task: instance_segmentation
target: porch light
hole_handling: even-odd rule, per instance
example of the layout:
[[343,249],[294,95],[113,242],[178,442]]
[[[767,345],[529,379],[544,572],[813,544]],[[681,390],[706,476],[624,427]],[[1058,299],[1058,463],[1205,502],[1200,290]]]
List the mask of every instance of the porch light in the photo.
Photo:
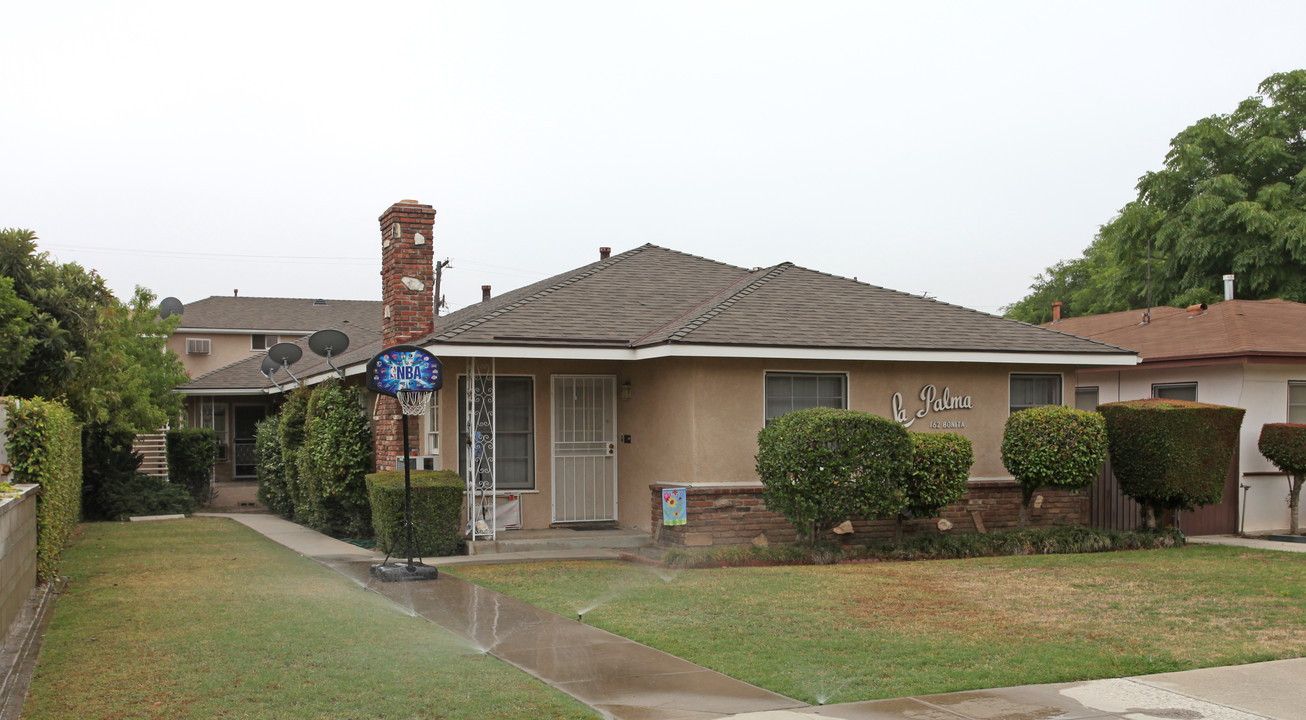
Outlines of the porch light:
[[626,380],[621,386],[621,392],[620,396],[622,400],[627,400],[631,399],[632,395],[632,387],[630,382]]

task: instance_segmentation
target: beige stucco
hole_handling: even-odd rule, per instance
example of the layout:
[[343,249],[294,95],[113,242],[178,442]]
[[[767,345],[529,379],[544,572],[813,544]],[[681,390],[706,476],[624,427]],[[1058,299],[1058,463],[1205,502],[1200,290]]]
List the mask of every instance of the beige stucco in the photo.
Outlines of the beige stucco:
[[[921,406],[919,395],[924,386],[933,384],[940,394],[946,386],[952,396],[970,396],[972,408],[931,412],[911,424],[912,431],[941,432],[945,429],[929,427],[934,422],[965,425],[945,430],[971,438],[976,455],[972,479],[1009,478],[1000,460],[1000,442],[1009,407],[1009,379],[1011,372],[1061,374],[1063,403],[1072,404],[1074,367],[1053,366],[825,361],[783,361],[723,358],[667,358],[632,362],[545,360],[498,360],[495,370],[498,375],[528,375],[534,377],[535,413],[535,491],[521,492],[524,528],[546,527],[552,522],[551,377],[557,374],[594,374],[615,376],[617,387],[630,383],[630,398],[617,400],[618,521],[621,526],[651,530],[649,484],[755,483],[756,436],[764,421],[764,381],[767,371],[826,372],[847,373],[850,408],[892,418],[892,394],[902,393],[904,409],[911,418]],[[446,385],[441,403],[442,445],[441,467],[457,470],[457,403],[450,393],[466,363],[459,358],[445,359]]]
[[[166,344],[166,348],[176,353],[182,361],[187,375],[193,379],[212,371],[254,355],[262,355],[267,351],[251,349],[252,337],[248,332],[240,334],[201,332],[178,332],[170,336]],[[190,354],[186,352],[187,339],[209,339],[211,352],[207,354]],[[292,341],[300,336],[279,336],[280,340]]]

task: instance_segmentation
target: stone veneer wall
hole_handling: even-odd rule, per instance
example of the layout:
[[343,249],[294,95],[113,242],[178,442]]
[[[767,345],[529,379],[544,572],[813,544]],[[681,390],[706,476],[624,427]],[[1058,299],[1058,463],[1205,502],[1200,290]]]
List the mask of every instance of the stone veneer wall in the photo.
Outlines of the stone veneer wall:
[[[681,486],[669,483],[651,484],[653,536],[657,545],[663,547],[692,547],[791,543],[797,541],[796,530],[782,516],[765,508],[761,486],[688,487],[687,492],[687,513],[685,526],[662,526],[661,489]],[[936,524],[941,517],[953,523],[952,533],[964,533],[1016,528],[1021,497],[1020,488],[1014,481],[982,481],[971,483],[963,500],[944,509],[938,518],[908,521],[904,533],[940,532]],[[1031,508],[1028,520],[1031,527],[1085,524],[1088,519],[1088,499],[1086,494],[1045,488],[1035,495],[1043,497],[1039,508]],[[892,539],[896,530],[894,520],[855,521],[851,542],[859,545],[871,540]]]
[[37,485],[18,485],[22,492],[21,496],[0,502],[0,633],[7,634],[11,624],[19,614],[36,585],[37,563],[36,521]]

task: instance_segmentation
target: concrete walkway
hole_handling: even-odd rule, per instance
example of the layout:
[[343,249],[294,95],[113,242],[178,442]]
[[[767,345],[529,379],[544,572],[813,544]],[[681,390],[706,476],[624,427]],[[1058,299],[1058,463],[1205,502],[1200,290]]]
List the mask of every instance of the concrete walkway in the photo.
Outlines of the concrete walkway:
[[[849,720],[1085,720],[1089,718],[1143,720],[1174,718],[1186,720],[1306,720],[1306,658],[1137,677],[972,691],[814,707],[733,679],[662,652],[443,574],[435,582],[379,583],[369,577],[370,564],[382,560],[373,553],[267,514],[213,515],[234,519],[299,553],[316,560],[460,636],[478,648],[562,690],[609,717],[633,720],[687,720],[730,716],[755,720],[814,720],[821,717]],[[1306,551],[1304,545],[1229,537],[1188,539],[1193,542],[1216,542],[1277,550]],[[507,562],[579,559],[571,550],[522,553]],[[500,561],[499,556],[440,560]]]

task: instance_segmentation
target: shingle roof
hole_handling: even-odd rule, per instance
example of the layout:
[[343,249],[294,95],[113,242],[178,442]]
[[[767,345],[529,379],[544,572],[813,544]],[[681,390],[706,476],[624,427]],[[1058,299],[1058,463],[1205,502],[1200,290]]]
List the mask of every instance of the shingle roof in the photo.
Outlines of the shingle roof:
[[1151,309],[1151,322],[1141,325],[1142,309],[1092,316],[1069,318],[1043,326],[1060,331],[1132,349],[1140,353],[1145,362],[1169,360],[1259,355],[1264,356],[1306,356],[1306,304],[1275,299],[1271,300],[1229,300],[1212,305],[1203,313],[1192,316],[1184,309],[1172,307],[1156,307]]
[[[260,353],[243,359],[204,374],[177,388],[182,391],[198,394],[208,394],[240,391],[261,392],[275,385],[262,374],[261,367],[265,354]],[[350,339],[349,347],[345,352],[331,359],[338,369],[366,362],[381,350],[381,337],[379,332],[344,321],[331,326],[344,332]],[[324,357],[315,354],[307,347],[308,335],[294,341],[303,351],[302,359],[290,366],[290,372],[302,381],[330,371],[330,366]],[[292,382],[284,371],[274,372],[274,379],[282,385]]]
[[752,271],[649,244],[439,318],[436,330],[421,344],[530,345],[638,348],[669,344],[775,347],[1054,353],[1124,354],[1120,348],[1041,329],[1031,325],[787,264]]
[[379,301],[333,300],[293,298],[284,298],[211,296],[185,305],[182,317],[182,329],[218,329],[256,331],[269,330],[295,330],[310,333],[341,321],[349,321],[353,326],[379,329],[384,305]]

